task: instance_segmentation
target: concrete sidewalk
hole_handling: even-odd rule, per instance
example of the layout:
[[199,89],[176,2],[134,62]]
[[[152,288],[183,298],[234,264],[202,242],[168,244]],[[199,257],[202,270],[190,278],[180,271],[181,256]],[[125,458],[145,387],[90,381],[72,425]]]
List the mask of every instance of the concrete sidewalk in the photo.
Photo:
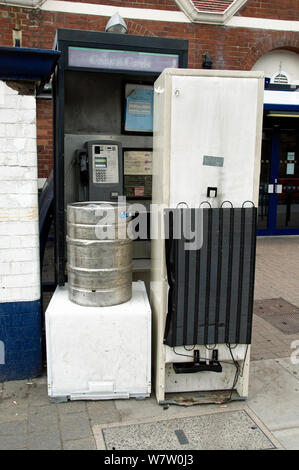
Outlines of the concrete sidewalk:
[[[292,351],[291,342],[299,339],[299,334],[285,334],[260,316],[254,315],[251,369],[249,399],[245,402],[235,402],[224,405],[195,406],[187,408],[176,406],[163,407],[157,404],[154,396],[145,401],[125,400],[50,404],[47,395],[46,376],[37,379],[12,382],[0,384],[0,449],[104,449],[112,445],[107,440],[110,434],[120,444],[125,424],[132,427],[125,428],[133,434],[140,425],[154,426],[158,421],[157,429],[164,429],[165,425],[169,428],[175,423],[183,428],[184,422],[191,426],[200,426],[206,438],[200,445],[207,445],[211,448],[219,448],[220,444],[219,436],[225,432],[227,439],[222,441],[224,448],[274,448],[299,449],[299,364],[293,364],[290,358]],[[257,249],[256,280],[255,296],[257,300],[282,298],[299,307],[298,271],[299,261],[299,237],[297,238],[262,238],[258,240]],[[253,433],[250,444],[242,434],[242,425]],[[173,449],[189,449],[179,439]],[[159,444],[160,437],[158,431],[152,445]],[[221,423],[218,431],[219,437],[215,436],[216,423]],[[234,432],[225,427],[230,423],[235,426]],[[240,429],[234,424],[240,422]],[[299,363],[299,343],[297,358]]]

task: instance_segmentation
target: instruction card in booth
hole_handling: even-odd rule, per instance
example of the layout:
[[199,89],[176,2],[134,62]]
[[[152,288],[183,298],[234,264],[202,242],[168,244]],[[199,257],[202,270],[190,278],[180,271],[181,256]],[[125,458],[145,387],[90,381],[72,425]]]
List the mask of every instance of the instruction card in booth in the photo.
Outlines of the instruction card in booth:
[[153,86],[137,85],[133,85],[127,84],[126,87],[125,121],[124,130],[131,132],[153,132]]

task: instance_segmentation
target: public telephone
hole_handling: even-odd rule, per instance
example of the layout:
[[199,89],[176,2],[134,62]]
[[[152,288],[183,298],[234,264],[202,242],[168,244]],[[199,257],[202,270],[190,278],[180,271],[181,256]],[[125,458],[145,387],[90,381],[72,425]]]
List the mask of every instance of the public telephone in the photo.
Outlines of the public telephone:
[[80,176],[80,180],[79,193],[78,197],[79,201],[87,200],[94,201],[107,201],[114,200],[123,195],[123,174],[122,147],[121,143],[116,141],[99,140],[89,141],[85,143],[84,149],[78,150],[76,155]]

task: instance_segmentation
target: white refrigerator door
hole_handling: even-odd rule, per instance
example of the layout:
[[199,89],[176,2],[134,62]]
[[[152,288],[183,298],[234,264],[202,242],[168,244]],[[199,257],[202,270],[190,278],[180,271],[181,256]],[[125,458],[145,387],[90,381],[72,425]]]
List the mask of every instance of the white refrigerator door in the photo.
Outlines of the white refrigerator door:
[[257,158],[256,154],[257,138],[258,97],[259,79],[230,77],[172,76],[172,83],[170,161],[170,207],[176,206],[179,202],[184,201],[190,206],[197,206],[201,202],[207,200],[207,187],[217,187],[217,198],[208,199],[216,207],[225,200],[230,200],[235,207],[240,207],[244,201],[249,200],[257,203],[256,170]]

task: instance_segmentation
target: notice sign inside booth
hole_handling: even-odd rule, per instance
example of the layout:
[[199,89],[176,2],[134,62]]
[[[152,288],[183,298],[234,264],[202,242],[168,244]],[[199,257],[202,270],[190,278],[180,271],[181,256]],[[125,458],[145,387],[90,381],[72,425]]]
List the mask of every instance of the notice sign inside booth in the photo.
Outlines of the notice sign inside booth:
[[152,150],[144,149],[128,149],[124,151],[124,185],[126,197],[133,198],[150,198],[152,193]]
[[145,176],[139,175],[124,175],[124,193],[127,198],[151,198],[152,194],[152,176],[150,175]]
[[130,84],[126,84],[125,91],[125,108],[124,131],[129,132],[147,132],[151,133],[153,130],[153,86]]
[[124,175],[152,175],[152,151],[144,150],[131,150],[129,151],[124,151]]

